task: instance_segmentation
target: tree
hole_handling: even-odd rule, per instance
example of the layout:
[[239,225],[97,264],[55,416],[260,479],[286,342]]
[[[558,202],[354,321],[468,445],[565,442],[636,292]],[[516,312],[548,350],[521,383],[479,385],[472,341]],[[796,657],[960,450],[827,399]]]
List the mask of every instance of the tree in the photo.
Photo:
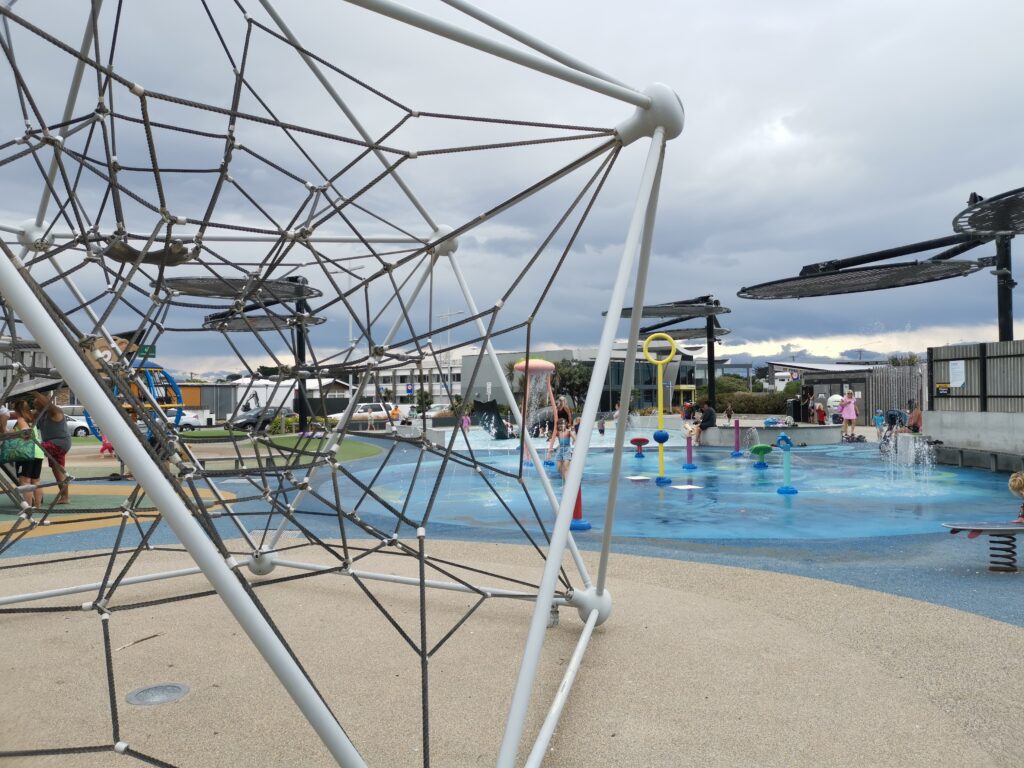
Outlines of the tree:
[[769,373],[769,365],[760,365],[755,367],[754,366],[753,374],[754,378],[759,379],[764,379],[768,377]]
[[433,403],[431,393],[427,390],[421,387],[416,394],[416,401],[418,409],[421,413],[427,411]]
[[558,361],[555,365],[555,371],[552,384],[556,392],[568,394],[573,400],[577,408],[581,407],[590,383],[592,370],[581,362],[576,360],[567,359]]
[[724,374],[716,379],[716,390],[717,394],[724,394],[736,392],[749,392],[746,379],[734,374]]
[[523,375],[515,369],[515,365],[520,361],[510,360],[505,365],[505,375],[514,396],[518,399],[521,394]]
[[[718,402],[711,405],[717,408],[722,403],[724,395],[729,395],[738,392],[748,393],[747,380],[734,374],[724,374],[716,378],[716,398]],[[697,402],[702,402],[708,398],[708,388],[705,384],[697,389],[695,395]]]
[[896,367],[905,366],[918,366],[921,362],[920,357],[915,353],[910,352],[904,355],[898,354],[890,355],[888,359],[889,364]]

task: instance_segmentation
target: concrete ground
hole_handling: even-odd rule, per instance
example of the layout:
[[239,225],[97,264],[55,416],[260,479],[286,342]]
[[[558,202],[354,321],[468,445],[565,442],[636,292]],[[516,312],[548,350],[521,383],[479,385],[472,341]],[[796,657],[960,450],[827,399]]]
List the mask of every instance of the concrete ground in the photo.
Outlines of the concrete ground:
[[[924,584],[913,585],[905,574],[925,570],[912,558],[901,572],[884,563],[905,558],[903,551],[862,557],[775,552],[700,544],[684,548],[649,540],[621,545],[656,557],[614,554],[609,584],[615,606],[610,621],[597,629],[544,765],[549,766],[1018,766],[1024,764],[1019,718],[1024,682],[1014,663],[1024,655],[1024,630],[1012,611],[1003,621],[891,593],[910,583],[914,594],[929,594]],[[109,624],[118,734],[134,750],[175,766],[215,766],[248,763],[270,766],[326,766],[335,764],[217,597],[207,597],[125,609],[127,605],[207,589],[200,576],[122,588],[111,604]],[[330,574],[257,589],[267,610],[370,766],[422,766],[420,659],[350,578]],[[76,595],[26,605],[65,610],[0,614],[4,714],[0,719],[0,751],[111,745],[114,739],[100,618],[77,607],[90,596]],[[433,766],[493,766],[530,616],[528,603],[488,600],[430,660],[431,762]],[[16,594],[102,580],[107,558],[51,562],[45,568],[19,567],[21,560],[3,559],[0,594]],[[430,555],[534,582],[540,563],[532,551],[515,544],[428,542]],[[575,645],[582,624],[574,611],[562,609],[559,626],[549,630],[526,733],[535,735]],[[368,587],[413,639],[417,637],[419,605],[415,589],[370,582]],[[439,641],[473,603],[463,595],[437,591],[428,601],[429,643]],[[140,764],[107,751],[89,754],[0,757],[1,766],[98,766]],[[981,551],[962,551],[979,565],[959,603],[993,587],[1012,602],[1024,576],[987,574]],[[146,707],[127,704],[124,697],[135,688],[167,682],[185,683],[191,691],[178,703]],[[187,567],[186,555],[162,551],[144,553],[133,574]],[[98,472],[115,464],[76,447],[72,472]],[[360,564],[364,569],[415,575],[410,563],[378,556]],[[962,570],[926,578],[954,589],[964,578]],[[294,558],[328,563],[324,554],[302,549]],[[812,577],[876,585],[879,591]],[[589,568],[596,570],[597,553],[583,552]]]
[[[1024,763],[1019,717],[1024,685],[1015,662],[1024,655],[1024,629],[954,609],[816,579],[715,565],[615,555],[609,584],[615,603],[610,621],[598,628],[544,765],[577,768],[596,766],[1018,766]],[[210,597],[126,610],[117,607],[205,587],[200,578],[125,588],[113,602],[109,621],[120,738],[137,751],[173,765],[327,766],[332,761],[218,600]],[[330,575],[273,585],[257,593],[370,766],[421,766],[419,658],[348,577]],[[4,717],[0,718],[0,744],[5,750],[111,744],[112,734],[100,619],[93,611],[3,614]],[[442,766],[493,766],[530,613],[527,603],[488,600],[430,661],[431,764]],[[574,611],[563,609],[559,626],[549,630],[527,733],[534,734],[556,690],[582,624]],[[431,555],[530,580],[538,576],[537,559],[524,547],[476,543],[431,542]],[[3,570],[4,594],[100,579],[105,562],[101,558]],[[416,590],[373,583],[369,588],[414,638],[418,630]],[[473,602],[459,593],[437,592],[428,603],[431,643],[440,638]],[[137,687],[165,682],[186,683],[192,691],[178,703],[146,707],[125,704],[125,695]],[[12,758],[0,761],[10,766],[109,766],[116,758],[105,754]],[[180,553],[146,553],[141,573],[185,565]],[[379,557],[363,567],[405,573],[412,564]],[[86,598],[75,596],[32,605],[76,605]],[[310,550],[295,559],[324,559]],[[586,553],[589,568],[596,569],[596,555]]]

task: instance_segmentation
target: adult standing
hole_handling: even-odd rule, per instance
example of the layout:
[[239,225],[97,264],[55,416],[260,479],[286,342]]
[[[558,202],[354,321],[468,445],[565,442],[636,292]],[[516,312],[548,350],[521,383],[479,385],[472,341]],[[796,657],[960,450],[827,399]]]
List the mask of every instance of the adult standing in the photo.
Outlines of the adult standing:
[[60,489],[56,504],[68,504],[70,500],[66,469],[66,456],[71,447],[71,438],[64,412],[53,402],[52,398],[41,392],[35,392],[34,397],[34,405],[39,413],[38,424],[42,447],[46,454],[49,466]]
[[841,401],[839,408],[841,417],[843,420],[843,434],[845,438],[848,434],[851,438],[855,436],[855,425],[858,414],[857,409],[857,400],[852,390],[849,390]]
[[42,507],[43,499],[43,493],[40,487],[41,467],[45,455],[41,445],[40,432],[34,422],[34,416],[27,400],[19,400],[15,405],[14,411],[17,417],[17,430],[31,430],[33,451],[33,457],[16,461],[15,466],[19,485],[23,487],[29,486],[33,489],[24,492],[24,498],[26,503],[38,509]]
[[905,430],[900,430],[914,433],[920,433],[923,428],[923,415],[921,410],[912,399],[908,404],[909,414]]

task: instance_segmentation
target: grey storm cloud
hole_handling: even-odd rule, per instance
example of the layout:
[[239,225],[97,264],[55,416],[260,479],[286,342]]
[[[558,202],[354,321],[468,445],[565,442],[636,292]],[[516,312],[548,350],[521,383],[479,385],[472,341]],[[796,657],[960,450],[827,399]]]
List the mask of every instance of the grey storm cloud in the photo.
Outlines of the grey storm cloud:
[[[678,92],[687,110],[687,129],[668,146],[647,293],[649,303],[714,293],[733,311],[722,318],[734,341],[882,332],[929,325],[975,325],[995,321],[994,280],[986,271],[966,278],[893,291],[794,301],[746,301],[735,297],[740,287],[796,275],[803,265],[942,236],[972,190],[987,196],[1022,185],[1024,166],[1018,147],[1024,112],[1016,81],[1024,60],[1017,38],[1024,7],[995,0],[896,4],[875,0],[854,4],[744,1],[727,4],[648,0],[631,3],[526,0],[519,3],[480,2],[480,6],[634,86],[663,81]],[[304,45],[339,68],[328,76],[373,136],[382,136],[401,120],[402,109],[354,82],[354,77],[404,106],[423,111],[614,128],[634,108],[430,36],[341,2],[312,2],[277,8]],[[235,3],[210,3],[215,28],[199,4],[124,4],[116,70],[145,87],[228,107],[245,43],[245,24]],[[596,341],[636,193],[646,143],[625,147],[531,329],[535,343],[591,345]],[[425,156],[401,164],[401,173],[438,222],[458,226],[586,152],[595,140]],[[500,298],[597,165],[592,164],[460,239],[461,264],[482,308]],[[245,77],[278,118],[338,135],[355,136],[352,126],[289,47],[256,28],[245,56]],[[543,138],[552,130],[421,117],[408,120],[384,141],[395,148],[421,150]],[[301,177],[317,181],[314,163],[331,174],[356,158],[360,148],[312,136],[301,137],[312,163],[277,128],[238,120],[240,141]],[[211,139],[158,131],[159,163],[215,167],[222,155],[225,116],[152,100],[154,118],[211,132]],[[71,58],[14,26],[16,59],[45,115],[61,114]],[[294,215],[306,192],[301,183],[252,156],[233,161],[232,176],[279,223]],[[33,214],[40,172],[28,158],[0,170],[0,210],[9,225]],[[521,321],[545,290],[574,218],[509,297],[501,322]],[[77,47],[85,14],[56,1],[14,5],[16,11]],[[422,236],[429,232],[413,208],[387,179],[360,198],[374,213]],[[197,174],[168,181],[169,207],[201,218],[213,177]],[[465,306],[449,275],[414,309],[422,317]],[[267,219],[234,189],[225,195],[218,215],[267,227]],[[119,136],[119,160],[145,166],[150,160],[142,132],[126,130]],[[347,314],[337,304],[323,310],[332,322],[313,333],[326,346],[343,346]],[[380,173],[373,157],[361,159],[338,183],[351,195]],[[406,0],[409,5],[497,38],[440,2]],[[24,131],[19,108],[0,115],[0,129],[11,138]],[[11,108],[19,104],[9,68],[0,72],[0,99]],[[138,102],[120,88],[114,108],[137,117]],[[138,173],[132,182],[148,200],[156,197],[153,181]],[[381,232],[385,225],[353,211],[361,231]],[[168,339],[168,354],[188,356],[192,341]],[[274,27],[258,2],[244,4],[256,21]],[[265,114],[254,96],[243,91],[240,108]],[[129,202],[131,218],[152,223],[152,214]],[[499,347],[521,346],[526,333],[518,332]],[[267,249],[247,257],[225,245],[227,258],[259,258]],[[108,29],[116,4],[107,4],[103,19]],[[475,334],[458,328],[454,340]],[[94,106],[82,98],[79,114]]]

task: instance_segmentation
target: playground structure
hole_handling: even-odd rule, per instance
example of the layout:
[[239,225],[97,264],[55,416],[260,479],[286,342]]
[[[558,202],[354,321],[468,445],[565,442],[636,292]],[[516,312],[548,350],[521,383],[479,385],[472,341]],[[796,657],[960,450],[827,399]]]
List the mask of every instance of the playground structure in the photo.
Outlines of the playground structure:
[[[441,567],[431,559],[430,534],[436,495],[415,509],[387,503],[388,522],[375,524],[359,516],[359,497],[373,493],[373,481],[357,483],[336,458],[337,447],[354,431],[353,411],[362,396],[384,401],[380,374],[410,361],[441,358],[452,346],[432,341],[452,333],[484,350],[477,365],[494,366],[507,401],[514,403],[492,342],[499,336],[526,334],[548,295],[523,297],[522,276],[543,271],[549,285],[558,278],[623,147],[646,141],[643,171],[608,300],[594,368],[607,370],[628,285],[635,278],[634,303],[642,304],[666,143],[683,130],[683,106],[664,84],[637,90],[462,2],[448,3],[503,36],[499,40],[384,0],[352,1],[352,14],[372,13],[625,104],[631,110],[617,126],[601,127],[430,111],[419,93],[414,108],[374,87],[360,61],[328,62],[300,11],[287,24],[269,0],[258,7],[181,8],[181,29],[205,29],[211,57],[185,57],[174,27],[155,37],[146,17],[121,16],[121,5],[92,3],[72,32],[33,6],[3,7],[4,47],[14,78],[7,94],[8,141],[0,146],[0,169],[6,188],[23,190],[3,208],[19,211],[30,194],[40,198],[28,220],[0,224],[17,245],[1,244],[0,285],[7,336],[38,344],[105,433],[133,476],[120,507],[105,516],[116,524],[105,577],[100,584],[55,584],[41,592],[0,597],[10,622],[42,600],[52,613],[87,611],[101,628],[107,675],[97,669],[98,685],[110,682],[111,735],[61,747],[72,752],[113,752],[139,763],[166,764],[129,733],[119,732],[110,631],[150,581],[178,579],[183,571],[143,572],[153,531],[169,529],[213,588],[339,766],[367,764],[253,587],[272,574],[342,577],[355,585],[348,599],[370,600],[407,642],[420,668],[417,695],[423,704],[419,749],[424,765],[445,763],[430,741],[431,614],[426,608],[435,589],[462,592],[470,602],[445,639],[465,625],[483,602],[530,600],[532,610],[516,681],[495,750],[497,766],[541,764],[595,629],[612,611],[607,579],[617,485],[608,487],[598,572],[592,579],[569,533],[603,381],[592,378],[570,469],[559,493],[541,472],[542,499],[523,501],[542,524],[543,538],[523,538],[537,554],[537,576],[529,587],[503,574]],[[306,381],[355,381],[350,404],[329,437],[276,443],[258,428],[221,438],[237,457],[234,470],[208,468],[195,454],[200,437],[181,435],[166,418],[149,418],[141,430],[127,413],[154,415],[162,406],[137,359],[139,346],[231,355],[258,381],[257,358],[277,372],[263,375],[304,414]],[[451,226],[434,220],[414,189],[430,185],[406,167],[432,162],[429,178],[456,178],[464,153],[478,153],[477,175],[493,150],[524,151],[539,145],[572,153],[555,171],[511,188]],[[460,247],[533,195],[544,195],[565,211],[508,283],[491,296],[462,269]],[[578,643],[548,715],[528,744],[522,743],[551,610],[573,608],[582,620]],[[457,429],[444,445],[403,439],[391,428],[381,470],[399,443],[444,460],[428,482],[440,484],[449,465],[476,467],[483,488],[493,467],[459,446]],[[54,509],[25,507],[0,539],[0,555],[16,557],[26,535],[43,525],[61,526]],[[437,327],[430,306],[442,283],[464,302],[464,318]],[[415,596],[415,611],[398,616],[373,595],[377,584],[404,584]],[[308,525],[315,508],[330,512],[338,526],[330,540],[316,535]],[[628,402],[640,316],[632,321],[621,399]],[[444,145],[424,147],[413,128],[424,123],[444,126]],[[25,732],[10,749],[27,758],[53,753]],[[28,68],[33,56],[61,62],[71,74],[63,85],[51,67]],[[554,257],[545,249],[566,223],[576,229]],[[525,462],[542,463],[529,440],[521,440],[518,476]],[[240,483],[246,502],[234,502],[220,490],[226,480]],[[382,552],[409,564],[415,576],[395,575]],[[626,411],[618,417],[616,462],[621,460]],[[303,547],[331,560],[328,567],[302,559]],[[135,324],[131,346],[109,329]],[[523,436],[525,417],[513,404],[511,418]],[[156,508],[156,518],[140,514],[143,497]],[[285,81],[297,104],[274,89]],[[45,372],[20,369],[14,381]],[[371,698],[343,703],[373,709]],[[328,122],[310,107],[329,106]],[[27,566],[47,571],[45,557]],[[7,481],[1,492],[19,498]],[[332,38],[330,51],[347,50]]]
[[[669,485],[673,482],[670,477],[665,476],[665,444],[669,438],[669,434],[664,428],[664,410],[663,406],[664,390],[663,374],[665,366],[672,361],[677,352],[675,342],[672,337],[664,333],[656,333],[649,336],[644,342],[642,351],[646,359],[656,367],[657,373],[657,416],[658,420],[657,429],[652,436],[658,447],[659,472],[655,482],[659,485]],[[667,341],[669,345],[669,351],[667,356],[663,358],[658,358],[652,355],[649,349],[651,343],[656,340]]]
[[[142,359],[134,359],[130,364],[136,373],[130,382],[132,399],[142,404],[142,413],[132,414],[138,420],[146,424],[148,434],[152,434],[152,427],[156,418],[169,418],[175,427],[179,426],[184,412],[184,399],[181,390],[172,374],[153,361]],[[92,435],[102,443],[103,437],[100,429],[92,419],[87,408],[82,412]],[[146,387],[147,395],[143,398],[139,391],[139,386]],[[156,413],[161,413],[163,417],[157,417]]]

